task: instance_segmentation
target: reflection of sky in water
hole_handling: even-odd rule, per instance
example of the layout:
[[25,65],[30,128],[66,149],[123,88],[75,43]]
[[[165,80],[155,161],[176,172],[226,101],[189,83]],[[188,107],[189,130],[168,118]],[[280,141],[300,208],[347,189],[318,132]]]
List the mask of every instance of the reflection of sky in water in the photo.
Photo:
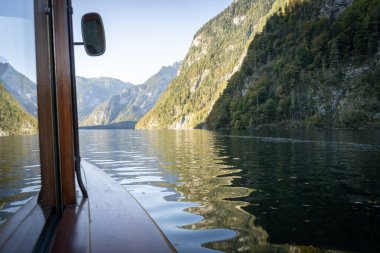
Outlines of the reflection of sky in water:
[[[214,166],[221,160],[209,151],[211,147],[206,146],[199,149],[205,151],[210,155],[193,153],[197,148],[198,143],[190,139],[188,150],[184,150],[184,143],[176,138],[181,136],[165,135],[160,136],[148,132],[130,131],[81,131],[81,138],[82,155],[90,162],[101,168],[113,177],[129,191],[149,213],[163,230],[179,252],[211,252],[216,251],[200,246],[208,242],[225,240],[235,236],[236,232],[223,225],[205,224],[197,226],[194,224],[201,224],[206,218],[202,215],[203,209],[208,211],[215,208],[212,197],[208,197],[212,201],[201,201],[207,197],[194,198],[186,192],[188,179],[182,175],[186,174],[186,170],[196,166],[200,169]],[[229,179],[223,178],[215,179],[219,176],[230,172],[219,172],[225,165],[219,164],[217,173],[210,171],[200,176],[196,181],[203,181],[205,186],[210,187],[210,191],[222,189],[224,184],[228,184]],[[198,157],[190,161],[181,161],[187,154]],[[219,180],[221,184],[210,184],[209,180]],[[247,215],[242,211],[234,207],[234,211]],[[208,194],[202,187],[200,191],[205,191],[201,195]],[[219,199],[215,202],[222,201],[222,197],[218,195]],[[215,217],[222,220],[227,220],[222,217]],[[228,197],[233,197],[237,194],[233,194]],[[112,150],[110,153],[104,150]],[[186,190],[181,192],[182,187]],[[242,191],[243,195],[248,193]]]
[[[197,252],[207,249],[200,246],[231,252],[292,252],[296,251],[315,252],[316,248],[295,245],[312,245],[337,249],[357,249],[349,241],[360,242],[360,247],[372,247],[377,243],[370,242],[378,233],[376,229],[370,228],[367,224],[375,224],[379,199],[378,179],[379,173],[373,169],[379,149],[379,132],[319,131],[264,131],[252,133],[247,131],[229,133],[194,130],[196,131],[81,131],[82,154],[116,179],[144,206],[180,251]],[[372,229],[367,237],[362,230]],[[339,233],[341,238],[331,239]]]
[[[377,166],[380,162],[379,149],[379,131],[350,133],[343,131],[314,131],[305,136],[302,132],[257,132],[254,136],[247,132],[238,132],[231,134],[215,133],[207,131],[150,131],[108,130],[102,131],[80,131],[82,156],[108,173],[125,187],[148,211],[180,252],[191,252],[214,251],[209,248],[232,252],[299,252],[314,252],[319,249],[299,245],[334,245],[329,248],[339,249],[341,245],[351,245],[345,249],[363,249],[370,251],[379,245],[380,193],[380,174]],[[0,141],[1,204],[0,214],[3,218],[14,212],[38,191],[39,175],[37,137],[8,137]]]

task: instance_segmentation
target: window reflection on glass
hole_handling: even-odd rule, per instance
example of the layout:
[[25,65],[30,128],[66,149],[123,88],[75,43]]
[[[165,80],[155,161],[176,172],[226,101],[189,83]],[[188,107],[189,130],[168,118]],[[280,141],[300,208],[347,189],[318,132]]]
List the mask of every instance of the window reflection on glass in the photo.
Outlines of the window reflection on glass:
[[34,25],[33,14],[33,0],[0,0],[0,124],[0,225],[6,220],[33,196],[38,193],[40,186],[40,168],[38,134],[35,54]]

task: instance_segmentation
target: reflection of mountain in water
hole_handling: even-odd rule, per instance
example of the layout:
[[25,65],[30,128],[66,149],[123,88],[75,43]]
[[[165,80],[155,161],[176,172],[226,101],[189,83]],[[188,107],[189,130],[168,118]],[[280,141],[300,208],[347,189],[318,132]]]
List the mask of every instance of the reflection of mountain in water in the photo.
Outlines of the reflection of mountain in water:
[[[199,203],[199,206],[188,207],[185,211],[201,215],[203,219],[195,223],[182,226],[182,228],[200,231],[225,228],[236,231],[236,236],[230,239],[203,243],[203,246],[228,252],[327,252],[325,250],[307,246],[281,244],[270,244],[268,232],[257,224],[255,213],[248,213],[243,210],[249,204],[243,200],[248,200],[250,206],[261,203],[259,199],[255,200],[252,196],[255,196],[256,190],[245,187],[253,185],[249,183],[250,177],[241,178],[242,168],[233,165],[240,165],[247,169],[247,164],[243,164],[246,158],[258,155],[259,146],[245,146],[238,142],[231,143],[229,138],[211,131],[195,130],[191,131],[163,131],[149,132],[151,145],[158,153],[161,166],[179,177],[178,182],[167,185],[176,189],[183,196],[176,201],[191,203]],[[269,156],[265,161],[270,162]],[[237,180],[241,184],[235,184]]]
[[[141,204],[155,220],[179,252],[214,252],[214,249],[230,252],[326,252],[318,248],[281,244],[271,244],[270,242],[276,235],[276,231],[272,232],[266,228],[267,223],[258,220],[264,215],[252,208],[259,204],[268,215],[274,214],[269,208],[277,204],[276,199],[268,196],[268,206],[259,198],[264,193],[260,187],[267,182],[273,188],[279,190],[276,175],[272,169],[265,173],[258,174],[256,160],[262,161],[260,168],[267,169],[269,164],[273,164],[272,148],[270,144],[261,145],[256,141],[247,143],[244,139],[203,130],[171,131],[97,130],[99,131],[80,131],[82,152],[83,157],[103,169],[127,189]],[[296,213],[283,213],[281,217],[285,220],[291,220]],[[291,223],[281,223],[281,230],[288,229]],[[257,180],[254,176],[266,176]],[[279,232],[276,236],[286,236]],[[289,240],[283,243],[293,243]],[[281,158],[288,159],[289,155]]]
[[254,226],[255,217],[247,213],[240,208],[247,203],[238,201],[231,201],[228,199],[242,197],[250,195],[253,190],[248,188],[240,187],[231,187],[233,175],[241,170],[237,168],[232,167],[225,162],[227,156],[219,155],[225,152],[225,146],[218,142],[214,133],[206,131],[162,131],[152,137],[152,143],[157,150],[159,150],[162,156],[161,160],[167,164],[162,166],[171,171],[179,176],[179,184],[172,186],[184,196],[180,201],[186,201],[200,203],[200,206],[192,207],[185,209],[190,212],[202,215],[204,219],[194,224],[190,224],[182,228],[189,229],[203,229],[226,228],[235,230],[238,236],[226,242],[217,242],[205,244],[208,247],[230,251],[238,249],[252,249],[252,246],[266,244],[268,236],[266,232],[260,227]]

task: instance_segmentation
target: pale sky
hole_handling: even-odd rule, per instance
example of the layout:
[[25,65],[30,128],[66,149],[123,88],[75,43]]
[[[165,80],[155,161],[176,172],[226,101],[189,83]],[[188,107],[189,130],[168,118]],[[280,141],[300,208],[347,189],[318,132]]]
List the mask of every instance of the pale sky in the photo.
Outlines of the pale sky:
[[34,34],[33,11],[33,1],[15,0],[0,0],[0,62],[7,61],[18,71],[29,77],[34,83],[36,78],[35,65],[35,49]]
[[81,76],[90,77],[108,76],[131,82],[135,84],[143,83],[148,78],[155,73],[163,66],[169,65],[184,58],[191,44],[194,34],[209,20],[218,14],[230,4],[233,0],[73,0],[74,14],[75,40],[81,42],[80,25],[80,17],[87,12],[98,12],[102,17],[106,32],[106,52],[104,56],[96,57],[87,56],[82,46],[76,46],[75,52],[76,56],[76,74]]
[[[184,58],[191,44],[194,34],[209,20],[226,8],[234,0],[72,0],[74,11],[74,37],[76,42],[82,42],[80,30],[81,16],[87,12],[98,12],[102,16],[106,34],[106,52],[103,56],[95,57],[86,56],[83,46],[75,46],[76,66],[76,75],[87,77],[112,77],[137,84],[143,83],[148,78],[157,72],[163,66],[168,66]],[[0,0],[0,60],[4,58],[18,71],[24,74],[35,82],[35,67],[33,11],[32,0]]]

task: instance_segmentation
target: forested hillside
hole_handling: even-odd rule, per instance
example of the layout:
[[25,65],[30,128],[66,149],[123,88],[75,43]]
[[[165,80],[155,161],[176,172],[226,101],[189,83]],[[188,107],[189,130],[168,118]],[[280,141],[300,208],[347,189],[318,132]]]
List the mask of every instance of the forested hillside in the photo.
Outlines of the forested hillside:
[[25,111],[24,109],[12,95],[4,88],[3,84],[0,83],[0,136],[16,135],[37,133],[38,127],[37,119]]
[[195,35],[191,46],[186,57],[181,65],[179,77],[172,81],[167,90],[161,97],[153,109],[140,120],[136,126],[138,128],[169,128],[174,129],[202,127],[214,104],[225,88],[228,81],[235,72],[239,70],[241,64],[245,56],[248,46],[252,40],[255,33],[260,32],[265,23],[266,17],[272,14],[287,2],[287,0],[239,0],[233,2],[230,6],[203,26]]
[[229,81],[226,89],[216,103],[207,120],[208,128],[225,128],[248,129],[266,126],[311,127],[352,127],[356,128],[380,126],[380,55],[379,51],[380,31],[380,0],[361,0],[347,1],[315,0],[313,1],[296,2],[281,10],[269,19],[262,33],[258,34],[250,45],[242,67]]

